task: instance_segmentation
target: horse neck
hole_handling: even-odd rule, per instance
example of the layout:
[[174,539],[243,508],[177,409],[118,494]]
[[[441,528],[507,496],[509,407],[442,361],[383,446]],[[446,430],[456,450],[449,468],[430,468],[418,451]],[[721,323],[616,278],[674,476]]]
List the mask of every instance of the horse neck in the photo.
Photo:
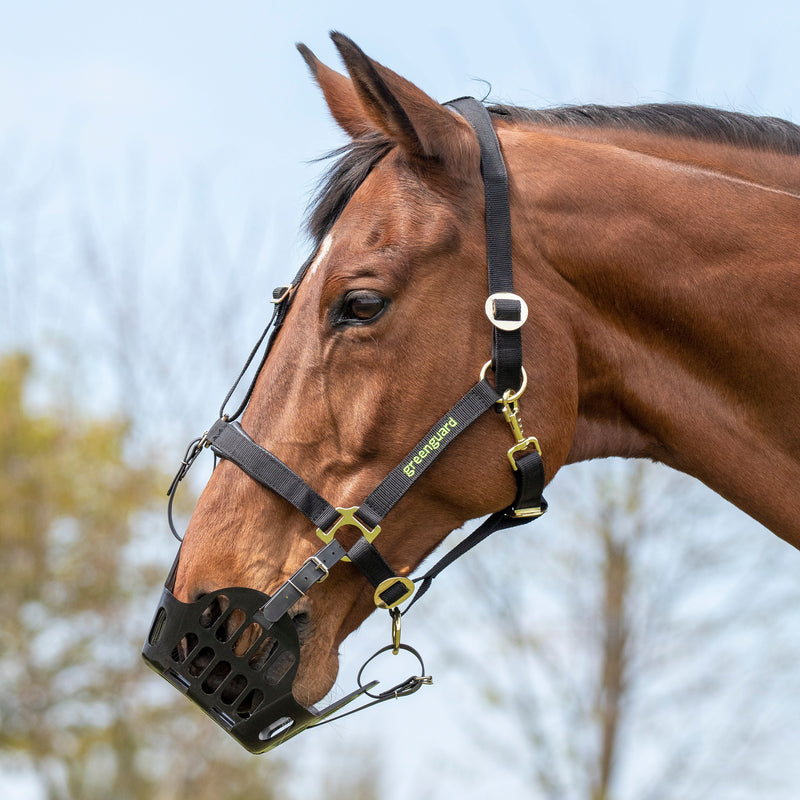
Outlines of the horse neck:
[[796,158],[779,186],[774,165],[788,158],[742,151],[734,171],[732,148],[691,143],[692,160],[678,160],[676,142],[666,139],[660,156],[651,137],[648,153],[617,140],[587,141],[531,132],[507,139],[517,204],[517,230],[525,230],[521,248],[529,268],[526,278],[549,297],[557,315],[570,320],[578,387],[578,420],[567,461],[614,455],[651,457],[693,475],[799,547],[800,529],[794,519],[792,487],[800,478],[797,456],[800,439],[792,423],[800,412],[800,373],[795,356],[800,339],[796,310],[800,304],[800,262],[794,248],[800,219],[800,197],[787,189],[799,172]]

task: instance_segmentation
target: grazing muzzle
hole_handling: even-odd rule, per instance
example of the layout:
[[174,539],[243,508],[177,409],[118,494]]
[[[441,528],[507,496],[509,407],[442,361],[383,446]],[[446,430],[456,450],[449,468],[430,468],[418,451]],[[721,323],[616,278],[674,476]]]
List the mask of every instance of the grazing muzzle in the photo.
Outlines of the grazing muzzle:
[[376,682],[365,685],[322,710],[301,706],[292,696],[292,685],[299,666],[300,644],[295,626],[287,613],[274,623],[267,622],[260,611],[271,597],[257,590],[237,587],[215,591],[192,603],[181,603],[168,588],[164,589],[142,653],[146,662],[196,704],[251,753],[265,752],[333,714],[357,697],[375,686]]

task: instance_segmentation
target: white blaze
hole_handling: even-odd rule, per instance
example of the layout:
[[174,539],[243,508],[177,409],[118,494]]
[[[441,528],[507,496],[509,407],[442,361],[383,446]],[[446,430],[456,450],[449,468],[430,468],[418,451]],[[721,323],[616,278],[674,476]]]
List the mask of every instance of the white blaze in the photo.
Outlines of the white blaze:
[[332,240],[332,235],[330,232],[324,239],[321,244],[317,254],[310,268],[310,277],[313,277],[326,257],[330,249]]

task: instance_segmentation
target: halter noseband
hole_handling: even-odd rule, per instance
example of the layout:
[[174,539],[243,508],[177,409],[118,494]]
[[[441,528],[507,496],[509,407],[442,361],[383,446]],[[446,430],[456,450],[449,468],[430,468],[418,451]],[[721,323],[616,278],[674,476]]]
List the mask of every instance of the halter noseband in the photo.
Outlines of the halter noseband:
[[[420,586],[404,613],[423,595],[444,568],[495,531],[520,525],[540,516],[548,507],[542,496],[544,472],[538,441],[522,434],[518,402],[528,382],[522,364],[521,327],[528,315],[524,300],[514,293],[511,251],[510,209],[507,174],[490,116],[482,104],[470,97],[448,103],[474,128],[479,141],[485,194],[489,296],[485,308],[493,327],[492,359],[484,367],[477,383],[447,412],[357,508],[335,508],[278,458],[252,440],[237,421],[249,401],[255,382],[254,378],[242,403],[231,416],[224,414],[225,405],[271,330],[256,378],[291,307],[295,287],[302,280],[312,260],[305,263],[292,285],[274,290],[275,313],[227,397],[213,427],[191,445],[170,488],[170,527],[172,498],[179,483],[204,447],[237,465],[253,479],[283,497],[311,521],[324,544],[271,597],[254,589],[236,587],[215,591],[192,603],[180,603],[172,593],[178,557],[169,575],[142,654],[150,666],[188,696],[252,753],[269,750],[310,726],[321,724],[357,697],[365,694],[373,700],[355,710],[416,691],[424,683],[429,683],[421,657],[413,648],[400,643],[400,604],[410,599],[419,582]],[[507,454],[518,485],[513,505],[488,517],[484,523],[420,577],[413,580],[395,574],[374,543],[384,517],[455,440],[487,410],[494,407],[503,413],[515,439]],[[322,711],[300,705],[292,696],[292,686],[299,664],[300,643],[289,610],[341,560],[350,560],[374,587],[375,606],[391,610],[393,644],[381,650],[407,650],[419,660],[421,673],[386,691],[372,694],[376,681],[362,685],[360,671],[358,689]],[[359,536],[347,551],[334,536],[343,527],[355,527]],[[490,366],[496,379],[494,388],[484,377]]]

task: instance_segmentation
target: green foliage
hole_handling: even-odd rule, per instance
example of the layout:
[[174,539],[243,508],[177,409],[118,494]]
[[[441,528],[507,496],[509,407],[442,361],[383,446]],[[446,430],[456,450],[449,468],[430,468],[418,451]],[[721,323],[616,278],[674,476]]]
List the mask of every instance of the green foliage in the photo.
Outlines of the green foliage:
[[148,566],[148,550],[155,549],[146,534],[149,513],[163,513],[165,476],[151,466],[131,466],[124,457],[127,424],[116,418],[86,420],[65,406],[34,414],[28,411],[24,393],[32,369],[29,357],[17,355],[0,358],[0,546],[3,581],[0,596],[0,765],[36,773],[48,798],[130,798],[270,798],[276,775],[275,759],[259,761],[242,752],[177,693],[149,672],[138,655],[166,567],[159,552],[159,570]]

